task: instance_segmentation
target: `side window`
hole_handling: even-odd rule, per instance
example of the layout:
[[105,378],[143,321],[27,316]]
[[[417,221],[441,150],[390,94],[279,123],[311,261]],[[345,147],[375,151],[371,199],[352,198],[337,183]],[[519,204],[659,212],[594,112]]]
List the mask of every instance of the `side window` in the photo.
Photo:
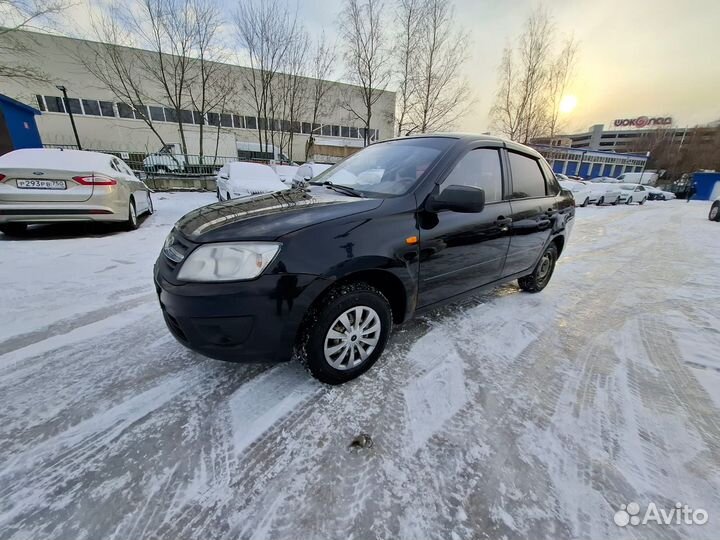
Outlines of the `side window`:
[[482,188],[485,192],[485,199],[487,203],[502,201],[502,177],[499,152],[494,149],[475,149],[468,152],[456,165],[440,186],[440,191],[451,185],[458,185]]
[[544,197],[546,193],[545,179],[543,175],[539,164],[537,160],[533,158],[512,152],[508,153],[512,174],[513,192],[510,197],[514,199],[538,197]]

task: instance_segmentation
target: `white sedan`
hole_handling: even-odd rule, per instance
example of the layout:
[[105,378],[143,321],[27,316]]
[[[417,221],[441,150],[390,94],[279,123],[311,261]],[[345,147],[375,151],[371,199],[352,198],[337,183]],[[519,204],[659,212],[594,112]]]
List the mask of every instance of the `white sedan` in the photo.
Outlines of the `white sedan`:
[[288,190],[290,187],[281,181],[276,172],[269,165],[247,162],[231,162],[224,165],[217,174],[217,198],[221,201],[239,198],[259,194]]
[[606,204],[617,205],[621,200],[621,191],[618,185],[614,183],[597,182],[593,181],[586,184],[589,190],[590,201],[600,206]]
[[292,181],[292,186],[295,187],[302,186],[313,179],[321,173],[332,167],[332,165],[315,163],[309,162],[311,163],[306,163],[298,167],[297,171]]
[[575,201],[575,206],[585,207],[592,202],[596,202],[597,198],[593,196],[591,190],[587,184],[581,181],[565,180],[560,179],[559,175],[557,175],[561,186],[571,192]]
[[637,184],[619,184],[621,195],[621,202],[628,204],[637,203],[641,205],[645,203],[649,196],[649,192],[644,186]]

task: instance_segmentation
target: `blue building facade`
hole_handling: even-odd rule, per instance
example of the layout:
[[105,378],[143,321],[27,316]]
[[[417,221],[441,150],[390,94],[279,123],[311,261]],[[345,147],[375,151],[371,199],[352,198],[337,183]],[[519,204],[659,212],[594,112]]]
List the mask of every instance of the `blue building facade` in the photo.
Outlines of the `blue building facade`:
[[647,156],[643,155],[590,150],[565,147],[534,144],[533,147],[544,156],[556,173],[560,173],[570,176],[578,176],[584,178],[593,178],[603,176],[616,177],[623,173],[640,172],[644,170],[647,160]]
[[38,110],[17,101],[4,95],[0,94],[0,155],[16,149],[27,148],[42,148],[42,143],[35,119],[35,115],[42,114]]

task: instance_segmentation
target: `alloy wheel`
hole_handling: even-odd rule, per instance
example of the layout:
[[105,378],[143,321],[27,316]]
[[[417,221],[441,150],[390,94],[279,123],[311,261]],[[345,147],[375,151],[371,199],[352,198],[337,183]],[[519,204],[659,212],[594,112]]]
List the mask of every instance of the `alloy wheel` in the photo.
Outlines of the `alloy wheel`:
[[378,313],[373,309],[367,306],[354,306],[337,317],[328,330],[324,342],[324,356],[329,365],[338,370],[346,370],[355,368],[365,362],[375,349],[379,341],[382,324]]

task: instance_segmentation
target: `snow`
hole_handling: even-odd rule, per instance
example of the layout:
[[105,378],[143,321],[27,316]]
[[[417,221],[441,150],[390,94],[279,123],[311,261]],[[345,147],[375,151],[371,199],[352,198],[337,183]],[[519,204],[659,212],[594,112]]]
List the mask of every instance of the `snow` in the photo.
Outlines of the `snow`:
[[[536,295],[522,293],[512,284],[441,309],[397,328],[380,362],[360,379],[339,387],[321,386],[296,364],[240,365],[209,360],[178,345],[164,327],[152,283],[152,265],[172,224],[188,210],[215,201],[212,193],[154,194],[156,212],[131,233],[101,226],[67,225],[37,228],[21,239],[0,238],[0,396],[0,538],[201,538],[713,538],[720,507],[720,284],[720,224],[707,221],[708,202],[672,201],[629,206],[579,208],[573,235],[547,289]],[[613,513],[631,501],[670,509],[677,501],[709,512],[707,525],[616,527]],[[349,441],[362,432],[373,436],[373,448],[348,449]]]
[[90,171],[111,173],[115,171],[110,167],[111,155],[88,151],[56,149],[19,149],[0,156],[0,168],[26,168],[34,170],[41,169],[63,171]]

